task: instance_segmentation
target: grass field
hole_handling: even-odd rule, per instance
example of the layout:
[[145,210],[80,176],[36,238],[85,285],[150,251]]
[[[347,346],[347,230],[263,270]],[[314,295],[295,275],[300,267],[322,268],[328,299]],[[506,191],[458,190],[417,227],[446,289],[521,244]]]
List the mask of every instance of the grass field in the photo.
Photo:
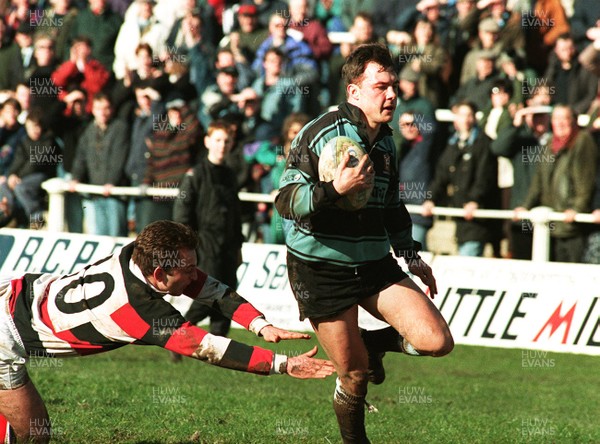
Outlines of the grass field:
[[[89,357],[72,359],[32,359],[29,367],[31,376],[46,402],[55,432],[53,443],[129,443],[341,443],[331,406],[334,376],[322,381],[300,381],[284,376],[262,377],[220,369],[188,358],[177,364],[170,363],[167,352],[156,347],[128,346],[117,351]],[[386,356],[387,381],[381,386],[372,386],[367,399],[378,408],[380,413],[367,414],[367,431],[373,444],[412,443],[600,443],[600,377],[598,357],[464,346],[457,346],[452,354],[441,359],[417,358],[393,354]],[[298,354],[311,348],[312,340],[266,345],[288,354]],[[247,332],[234,329],[231,337],[248,343],[265,344]]]

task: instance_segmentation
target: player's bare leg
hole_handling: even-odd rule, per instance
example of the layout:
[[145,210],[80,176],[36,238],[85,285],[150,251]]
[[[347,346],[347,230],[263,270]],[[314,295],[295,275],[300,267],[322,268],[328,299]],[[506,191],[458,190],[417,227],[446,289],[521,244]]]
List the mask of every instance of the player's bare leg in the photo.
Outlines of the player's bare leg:
[[367,378],[368,362],[367,351],[359,333],[358,324],[358,307],[354,306],[340,315],[322,320],[312,320],[311,322],[320,343],[335,367],[338,377],[333,403],[334,408],[344,444],[362,444],[369,443],[366,433],[364,423],[365,409],[364,404],[368,382]]
[[442,315],[429,298],[409,277],[389,287],[378,294],[362,301],[361,306],[375,317],[388,323],[392,327],[372,332],[367,340],[370,347],[379,347],[379,352],[390,351],[403,352],[412,355],[444,356],[453,349],[454,342],[448,326]]
[[8,422],[12,428],[17,438],[17,443],[48,443],[50,440],[49,416],[44,403],[37,390],[30,380],[24,385],[14,390],[0,390],[0,413]]

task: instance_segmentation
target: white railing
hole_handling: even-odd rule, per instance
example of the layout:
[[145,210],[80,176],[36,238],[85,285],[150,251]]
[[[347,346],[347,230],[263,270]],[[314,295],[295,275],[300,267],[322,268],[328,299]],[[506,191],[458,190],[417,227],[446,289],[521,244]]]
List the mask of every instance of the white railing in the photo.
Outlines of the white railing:
[[[518,214],[518,220],[529,220],[533,229],[532,261],[545,262],[549,261],[551,222],[561,222],[565,220],[565,213],[553,211],[550,207],[538,207]],[[70,191],[69,182],[59,178],[53,178],[43,183],[42,187],[49,193],[49,204],[47,230],[57,232],[64,231],[64,194]],[[110,195],[117,196],[147,196],[176,197],[179,191],[175,188],[113,187]],[[473,212],[473,217],[478,218],[512,220],[516,217],[513,210],[478,209]],[[239,198],[243,201],[273,203],[274,195],[243,192],[239,192]],[[434,207],[432,213],[437,216],[465,217],[465,210],[458,208]],[[78,193],[104,195],[104,186],[84,184],[76,184],[74,190]],[[594,223],[593,215],[589,214],[576,214],[575,222],[588,223]],[[411,214],[421,214],[421,206],[416,205],[405,205]]]

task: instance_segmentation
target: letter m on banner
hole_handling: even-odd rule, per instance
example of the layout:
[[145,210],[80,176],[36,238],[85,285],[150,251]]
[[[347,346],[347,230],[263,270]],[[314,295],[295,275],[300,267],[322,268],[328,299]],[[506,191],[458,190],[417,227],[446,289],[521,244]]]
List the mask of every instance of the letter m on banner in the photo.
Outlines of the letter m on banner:
[[550,326],[550,336],[552,336],[557,329],[564,323],[566,323],[566,326],[562,341],[563,344],[566,344],[567,339],[570,329],[575,310],[577,303],[575,303],[569,311],[563,316],[561,317],[562,301],[542,328],[534,339],[534,342],[537,342],[546,327]]

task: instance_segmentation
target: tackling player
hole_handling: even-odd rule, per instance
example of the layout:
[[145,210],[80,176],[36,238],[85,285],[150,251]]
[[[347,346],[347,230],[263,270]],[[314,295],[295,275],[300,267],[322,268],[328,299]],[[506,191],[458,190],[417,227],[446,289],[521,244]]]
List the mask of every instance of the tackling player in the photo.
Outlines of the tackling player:
[[[166,295],[185,295],[204,302],[269,342],[277,342],[283,339],[307,339],[308,335],[279,329],[268,323],[260,312],[233,290],[197,268],[196,249],[198,245],[197,236],[190,227],[170,221],[158,221],[147,226],[134,242],[124,247],[119,254],[111,255],[70,275],[26,274],[16,279],[0,282],[0,430],[5,429],[5,435],[16,435],[18,442],[46,442],[50,440],[49,430],[29,427],[33,423],[49,423],[48,414],[43,401],[29,377],[25,365],[28,356],[67,357],[109,351],[128,344],[154,345],[222,367],[263,375],[286,374],[296,378],[323,378],[333,373],[333,366],[329,361],[311,358],[316,354],[316,348],[298,357],[287,357],[259,347],[253,347],[222,337],[212,335],[186,321],[174,307],[163,299]],[[7,439],[0,433],[0,441]]]
[[[388,49],[380,44],[367,44],[357,47],[346,61],[342,73],[346,86],[347,99],[337,110],[322,115],[306,125],[294,140],[281,181],[275,206],[282,216],[295,222],[286,239],[289,280],[299,306],[301,319],[309,319],[323,348],[335,366],[338,376],[333,405],[344,443],[368,443],[364,423],[364,407],[368,381],[381,384],[385,376],[381,359],[386,351],[403,352],[412,355],[443,356],[453,349],[453,340],[447,324],[434,304],[404,272],[390,253],[390,249],[406,260],[409,270],[428,286],[432,297],[438,292],[430,267],[417,255],[418,244],[411,239],[411,218],[400,198],[395,145],[388,123],[392,120],[396,104],[398,81]],[[355,168],[348,166],[349,157],[347,152],[332,182],[319,181],[318,162],[321,151],[328,140],[345,135],[361,145],[367,153]],[[335,205],[342,196],[370,187],[374,183],[373,191],[366,206],[356,211],[344,211]],[[368,332],[358,328],[358,306],[391,325],[386,329]]]

